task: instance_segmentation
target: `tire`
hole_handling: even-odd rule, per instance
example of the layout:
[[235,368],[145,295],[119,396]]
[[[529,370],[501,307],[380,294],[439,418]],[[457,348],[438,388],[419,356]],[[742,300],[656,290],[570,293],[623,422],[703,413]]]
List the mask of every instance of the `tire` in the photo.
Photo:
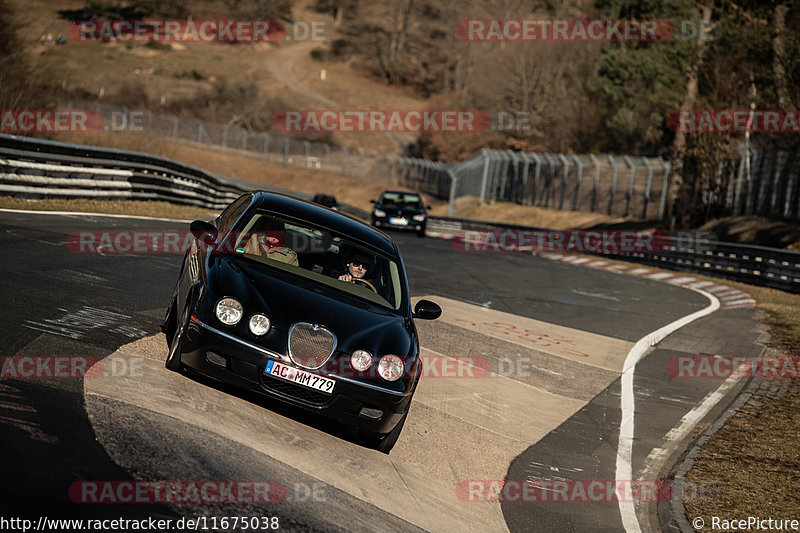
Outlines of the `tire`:
[[367,446],[375,449],[385,454],[389,454],[389,453],[396,443],[401,433],[408,414],[408,410],[395,427],[388,434],[379,434],[368,432],[362,432],[362,439]]
[[179,372],[181,368],[181,358],[182,338],[188,324],[189,316],[189,307],[187,303],[179,320],[176,323],[176,328],[169,345],[169,353],[165,363],[166,368],[173,371]]

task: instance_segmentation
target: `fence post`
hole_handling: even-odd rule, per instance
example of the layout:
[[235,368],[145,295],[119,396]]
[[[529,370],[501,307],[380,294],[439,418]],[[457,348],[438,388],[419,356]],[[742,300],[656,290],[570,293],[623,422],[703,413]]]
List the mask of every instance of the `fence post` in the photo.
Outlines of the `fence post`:
[[[536,169],[534,173],[534,188],[532,198],[532,205],[536,206],[536,201],[539,190],[540,184],[540,179],[542,163],[542,157],[535,153],[531,153],[530,156],[535,160],[536,164]],[[541,198],[540,203],[541,205]]]
[[378,176],[379,164],[381,157],[378,153],[372,155],[374,155],[373,171],[372,174],[372,180],[377,182]]
[[387,160],[388,164],[387,173],[389,183],[394,183],[394,173],[395,157],[393,156],[387,156]]
[[755,147],[751,147],[750,152],[752,155],[752,159],[748,165],[747,174],[748,177],[747,182],[747,195],[745,203],[745,214],[753,214],[754,205],[753,190],[753,174],[752,169],[757,166],[758,161],[762,154]]
[[595,168],[593,183],[593,187],[591,199],[591,212],[594,212],[596,209],[596,204],[598,188],[599,184],[600,166],[600,162],[594,154],[590,154],[590,158]]
[[330,167],[330,148],[331,147],[326,144],[323,145],[323,146],[325,153],[324,159],[322,164],[323,168],[323,171],[329,173],[332,171]]
[[489,151],[486,149],[482,149],[482,154],[484,158],[484,163],[483,168],[481,189],[480,200],[481,202],[485,202],[488,173],[489,165]]
[[304,146],[305,164],[305,168],[308,169],[310,168],[310,142],[306,140],[302,142]]
[[172,140],[173,144],[177,142],[178,129],[179,123],[179,119],[176,117],[172,117],[173,123]]
[[284,140],[284,150],[283,167],[287,167],[289,162],[290,144],[290,139],[286,138]]
[[651,163],[647,157],[642,157],[642,161],[643,161],[648,170],[648,174],[644,197],[643,201],[644,205],[642,213],[642,218],[645,219],[647,218],[647,210],[649,202],[651,191],[654,169]]
[[540,184],[542,189],[540,199],[540,206],[549,207],[551,191],[550,189],[551,185],[552,163],[549,154],[543,153],[541,156],[543,162],[547,167],[543,176],[542,176],[544,183]]
[[263,160],[268,161],[269,159],[269,152],[268,150],[270,142],[270,138],[269,134],[265,133],[263,135],[264,139],[263,156]]
[[572,210],[577,211],[579,196],[580,187],[582,179],[582,172],[584,166],[578,155],[573,155],[573,159],[576,164],[576,185],[574,194]]
[[568,177],[569,167],[569,162],[564,154],[559,154],[559,158],[562,162],[563,166],[562,171],[562,182],[560,199],[559,204],[559,210],[563,209],[563,206],[565,198]]
[[249,136],[249,132],[245,129],[243,129],[242,139],[241,152],[248,152]]
[[449,167],[445,170],[451,179],[449,195],[448,212],[448,217],[453,217],[455,213],[455,201],[457,186],[457,177],[455,173]]
[[608,204],[607,213],[610,215],[612,211],[613,203],[616,190],[616,186],[618,174],[618,169],[616,161],[612,155],[608,155],[608,161],[612,164],[613,168],[612,181],[610,191],[610,196]]
[[794,188],[794,182],[792,174],[791,169],[795,167],[797,155],[797,151],[792,153],[791,162],[788,166],[789,171],[787,176],[786,183],[787,183],[784,202],[784,217],[789,217],[791,210],[791,199]]
[[775,177],[773,181],[771,201],[770,204],[770,213],[774,213],[777,201],[778,190],[780,185],[780,180],[782,173],[783,167],[786,157],[786,152],[782,150],[777,153],[776,159],[777,157],[774,173]]
[[347,167],[349,152],[347,148],[343,147],[342,149],[343,153],[343,157],[341,171],[341,175],[346,176]]
[[632,199],[634,183],[635,178],[636,166],[632,159],[628,156],[624,156],[625,161],[629,166],[631,170],[628,187],[626,194],[626,201],[625,212],[624,216],[627,217],[629,213],[631,199]]
[[746,155],[741,145],[737,146],[740,157],[739,166],[735,185],[733,202],[731,208],[731,213],[734,217],[740,215],[742,183],[744,179],[744,175],[746,167]]
[[659,214],[658,219],[663,220],[664,218],[666,202],[666,198],[668,186],[668,181],[670,173],[671,167],[671,163],[663,160],[659,157],[659,161],[663,167],[664,174],[663,176],[662,191],[659,209]]
[[223,128],[222,143],[222,152],[225,153],[227,149],[227,139],[229,127],[226,124]]
[[521,195],[522,199],[521,203],[526,205],[527,193],[527,186],[529,174],[530,165],[530,161],[526,153],[522,153],[521,156],[523,159],[522,184],[522,193]]
[[[771,157],[768,155],[762,157],[762,164],[761,181],[759,189],[758,202],[756,208],[756,214],[764,214],[765,197],[766,195],[767,179],[772,171],[772,163],[768,161],[776,161],[775,151],[770,151]],[[763,171],[764,161],[769,162],[765,171]]]

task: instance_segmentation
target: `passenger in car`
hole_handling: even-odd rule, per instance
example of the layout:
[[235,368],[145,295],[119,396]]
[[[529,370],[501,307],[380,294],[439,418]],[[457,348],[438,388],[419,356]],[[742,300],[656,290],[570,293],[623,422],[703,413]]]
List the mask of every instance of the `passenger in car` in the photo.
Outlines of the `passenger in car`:
[[262,256],[266,258],[295,266],[299,266],[299,262],[295,251],[285,246],[285,228],[282,224],[278,225],[277,221],[272,221],[268,230],[255,233],[249,239],[245,247],[245,253]]

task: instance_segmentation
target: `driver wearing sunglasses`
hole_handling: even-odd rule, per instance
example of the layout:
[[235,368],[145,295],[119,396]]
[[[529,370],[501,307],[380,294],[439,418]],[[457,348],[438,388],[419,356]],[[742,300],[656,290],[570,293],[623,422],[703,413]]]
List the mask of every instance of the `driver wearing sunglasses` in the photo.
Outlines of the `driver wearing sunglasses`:
[[365,279],[365,277],[371,265],[371,259],[366,254],[360,253],[355,253],[347,260],[346,267],[346,272],[338,277],[339,280],[358,284],[369,288],[376,293],[378,292],[372,283]]

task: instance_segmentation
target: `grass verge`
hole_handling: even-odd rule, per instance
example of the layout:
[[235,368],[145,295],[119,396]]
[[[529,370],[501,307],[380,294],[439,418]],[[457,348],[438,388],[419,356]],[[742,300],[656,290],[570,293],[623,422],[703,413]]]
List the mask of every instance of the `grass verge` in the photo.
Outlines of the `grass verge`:
[[207,219],[211,215],[216,216],[217,212],[211,210],[156,201],[107,201],[83,199],[50,199],[32,200],[8,197],[0,197],[0,208],[7,209],[50,211],[85,212],[94,213],[126,215],[187,220],[201,218]]

